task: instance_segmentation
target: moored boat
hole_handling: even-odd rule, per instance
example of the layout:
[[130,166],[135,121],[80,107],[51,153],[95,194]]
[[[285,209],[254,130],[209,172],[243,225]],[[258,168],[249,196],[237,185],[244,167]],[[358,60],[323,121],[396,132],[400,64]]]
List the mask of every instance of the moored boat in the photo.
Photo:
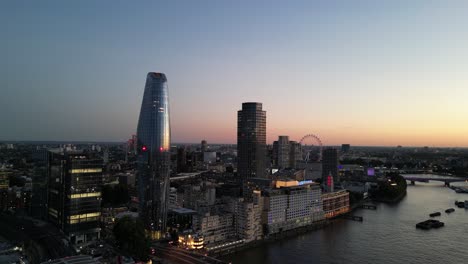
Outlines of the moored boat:
[[432,213],[428,216],[433,217],[439,216],[442,214],[439,212],[434,212],[436,213]]
[[444,226],[445,225],[443,222],[436,220],[431,219],[424,221],[417,224],[416,223],[416,228],[427,230],[431,229],[432,228],[439,228]]
[[447,213],[451,213],[455,211],[455,209],[453,208],[448,208],[450,209],[446,209],[445,212]]

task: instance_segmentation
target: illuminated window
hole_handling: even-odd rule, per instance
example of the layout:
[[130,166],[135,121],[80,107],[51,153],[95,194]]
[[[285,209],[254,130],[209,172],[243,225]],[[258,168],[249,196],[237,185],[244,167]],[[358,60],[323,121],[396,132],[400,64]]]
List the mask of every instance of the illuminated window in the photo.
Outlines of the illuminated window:
[[74,199],[84,198],[91,197],[100,197],[101,195],[101,193],[99,192],[95,192],[91,193],[84,193],[74,194],[68,195],[69,198]]
[[72,169],[68,171],[73,174],[80,173],[98,173],[102,172],[102,168],[90,168],[86,169]]

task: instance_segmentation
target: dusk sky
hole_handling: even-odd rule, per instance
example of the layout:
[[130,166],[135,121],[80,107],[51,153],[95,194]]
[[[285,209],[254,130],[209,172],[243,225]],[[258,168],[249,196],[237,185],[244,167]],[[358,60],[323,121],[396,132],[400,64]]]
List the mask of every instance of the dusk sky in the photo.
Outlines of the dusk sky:
[[164,72],[169,80],[172,142],[199,142],[204,138],[210,143],[236,143],[237,112],[244,101],[262,102],[267,114],[267,140],[270,144],[279,135],[289,135],[292,140],[299,140],[303,135],[311,133],[319,135],[326,146],[347,143],[357,145],[468,146],[468,1],[287,1],[247,1],[1,1],[0,6],[1,39],[0,44],[0,140],[54,140],[123,141],[135,134],[147,71]]

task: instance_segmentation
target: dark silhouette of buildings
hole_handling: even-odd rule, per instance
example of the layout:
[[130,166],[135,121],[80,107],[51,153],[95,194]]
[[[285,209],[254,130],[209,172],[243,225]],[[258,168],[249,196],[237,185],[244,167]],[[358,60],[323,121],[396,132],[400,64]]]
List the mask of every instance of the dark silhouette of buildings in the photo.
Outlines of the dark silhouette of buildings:
[[327,180],[327,176],[331,175],[332,177],[333,175],[333,181],[335,184],[339,183],[338,166],[338,153],[337,149],[333,148],[325,148],[322,153],[322,177],[324,184]]
[[351,148],[350,144],[342,144],[341,149],[342,152],[345,153],[350,151],[350,146]]
[[202,140],[201,143],[201,152],[203,153],[207,151],[207,142],[206,140]]

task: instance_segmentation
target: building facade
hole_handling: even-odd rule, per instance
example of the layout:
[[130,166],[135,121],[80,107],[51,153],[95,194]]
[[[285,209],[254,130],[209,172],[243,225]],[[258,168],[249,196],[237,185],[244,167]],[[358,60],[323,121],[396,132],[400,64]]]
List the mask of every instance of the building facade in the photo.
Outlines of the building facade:
[[338,173],[338,153],[337,149],[333,148],[325,148],[322,153],[322,176],[323,182],[326,182],[327,178],[327,176],[332,175],[335,184],[338,184],[340,181]]
[[345,153],[349,152],[351,147],[351,145],[349,144],[342,144],[341,149],[342,152]]
[[0,168],[0,191],[7,191],[9,187],[9,179],[10,171],[3,169]]
[[140,216],[153,238],[158,239],[166,230],[167,215],[169,195],[170,155],[170,134],[169,103],[167,81],[166,76],[161,73],[149,72],[147,76],[137,129],[137,168],[138,188],[139,210]]
[[263,208],[263,196],[262,198],[259,191],[254,191],[254,199],[250,200],[244,200],[244,198],[230,198],[226,206],[227,210],[233,213],[235,217],[235,231],[237,240],[242,240],[247,243],[252,241],[259,240],[263,237],[263,230],[261,220]]
[[50,152],[45,149],[41,149],[33,152],[32,157],[34,164],[34,173],[32,177],[32,189],[31,200],[30,215],[39,219],[47,219],[48,183],[49,174],[50,168]]
[[299,161],[303,160],[302,155],[302,151],[301,144],[298,142],[294,141],[290,141],[289,143],[290,147],[289,167],[292,168],[297,168],[297,161]]
[[201,143],[201,151],[203,154],[206,150],[207,152],[207,145],[208,147],[207,142],[206,140],[202,140]]
[[345,190],[341,190],[336,192],[324,193],[322,195],[323,205],[323,209],[326,218],[332,218],[338,216],[342,214],[348,213],[350,209],[349,194],[350,193]]
[[273,152],[274,162],[275,166],[279,169],[282,169],[290,167],[290,150],[289,137],[287,136],[279,136],[278,141],[273,142]]
[[69,153],[64,155],[54,154],[51,163],[49,182],[48,205],[48,217],[50,221],[62,230],[72,244],[79,244],[89,242],[100,238],[100,230],[99,222],[101,214],[101,194],[103,163],[102,159],[94,158],[90,154],[80,153]]
[[193,216],[193,227],[196,233],[200,234],[204,239],[204,244],[207,245],[221,243],[234,238],[235,236],[235,217],[233,213],[218,211],[220,212],[214,212],[200,213]]
[[313,223],[324,219],[324,214],[322,209],[321,190],[319,185],[307,182],[289,181],[285,182],[277,181],[275,186],[279,187],[264,192],[264,207],[262,221],[265,227],[265,235],[269,235],[309,225]]
[[262,111],[262,103],[247,102],[242,104],[242,110],[238,111],[237,141],[238,169],[238,175],[243,182],[250,178],[261,178],[266,176],[266,111]]

